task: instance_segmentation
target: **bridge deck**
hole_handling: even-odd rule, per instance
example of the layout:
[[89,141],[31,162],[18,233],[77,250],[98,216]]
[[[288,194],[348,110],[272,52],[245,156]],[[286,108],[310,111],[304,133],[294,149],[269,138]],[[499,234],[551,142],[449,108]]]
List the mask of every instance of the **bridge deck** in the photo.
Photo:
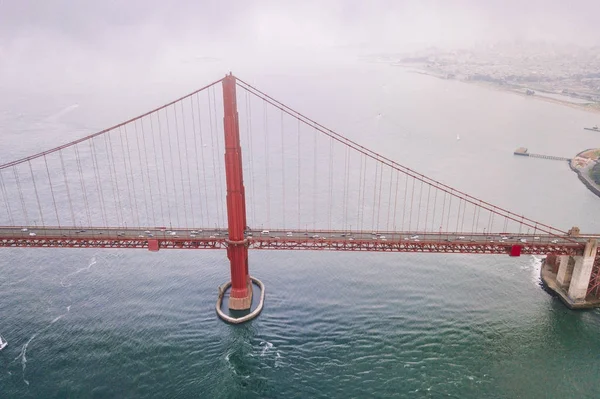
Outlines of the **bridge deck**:
[[[508,254],[514,246],[521,246],[521,254],[534,254],[545,255],[549,253],[576,255],[581,254],[588,236],[575,237],[547,235],[456,233],[406,232],[364,232],[294,230],[250,230],[246,234],[247,244],[251,249],[280,250],[316,250],[402,252]],[[219,229],[184,229],[170,230],[163,228],[134,228],[120,229],[116,228],[0,227],[0,247],[82,248],[130,248],[153,249],[222,249],[227,247],[228,243],[227,231]]]

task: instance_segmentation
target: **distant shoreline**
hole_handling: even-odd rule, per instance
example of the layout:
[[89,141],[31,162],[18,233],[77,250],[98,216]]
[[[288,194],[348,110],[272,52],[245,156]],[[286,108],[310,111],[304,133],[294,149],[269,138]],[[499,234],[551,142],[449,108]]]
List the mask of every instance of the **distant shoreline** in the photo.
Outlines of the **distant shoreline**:
[[407,69],[410,72],[429,76],[444,80],[454,80],[462,83],[471,84],[496,90],[515,94],[521,96],[565,106],[575,109],[581,110],[593,113],[600,113],[600,103],[582,104],[561,100],[539,95],[529,95],[519,90],[523,90],[523,88],[518,88],[503,86],[491,82],[477,81],[471,81],[460,79],[449,79],[437,73],[425,70],[416,66],[396,63],[392,63],[391,65]]

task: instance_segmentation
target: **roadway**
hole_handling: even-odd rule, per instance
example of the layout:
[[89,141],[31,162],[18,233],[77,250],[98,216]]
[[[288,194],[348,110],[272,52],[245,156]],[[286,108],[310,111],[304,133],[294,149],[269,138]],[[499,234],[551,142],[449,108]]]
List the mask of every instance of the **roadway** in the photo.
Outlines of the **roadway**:
[[[251,230],[245,232],[246,242],[250,248],[261,249],[311,249],[418,252],[508,253],[515,244],[522,247],[523,253],[542,254],[548,253],[565,254],[577,254],[583,249],[588,236],[577,237],[542,234],[507,234],[404,232],[376,232],[362,231],[358,232],[313,230]],[[229,245],[227,229],[201,228],[172,229],[152,227],[142,228],[28,227],[19,227],[0,227],[0,246],[9,247],[65,247],[144,248],[156,250],[165,248],[198,249],[212,249],[225,248]]]
[[[511,244],[534,243],[551,243],[561,245],[577,242],[583,243],[588,239],[596,235],[584,235],[577,237],[542,234],[494,233],[490,234],[478,233],[466,233],[444,232],[440,233],[426,232],[386,232],[354,231],[350,232],[339,230],[281,230],[248,230],[245,234],[246,238],[279,239],[300,238],[314,240],[336,239],[341,240],[403,241],[424,242],[458,241],[467,242],[499,242]],[[203,228],[195,228],[173,229],[150,227],[120,228],[57,227],[0,227],[0,238],[34,238],[57,237],[79,239],[83,238],[130,239],[226,239],[228,234],[227,229]]]

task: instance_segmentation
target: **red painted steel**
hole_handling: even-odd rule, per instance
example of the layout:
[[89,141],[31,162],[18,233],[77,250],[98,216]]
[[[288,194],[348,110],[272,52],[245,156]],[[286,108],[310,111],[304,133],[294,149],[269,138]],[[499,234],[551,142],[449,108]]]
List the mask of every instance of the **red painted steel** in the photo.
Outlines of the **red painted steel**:
[[520,245],[513,245],[511,248],[510,252],[510,256],[513,257],[518,257],[521,255],[521,251],[522,249]]
[[[441,253],[494,254],[506,255],[511,253],[512,244],[497,242],[478,241],[474,242],[448,241],[405,241],[391,240],[387,241],[334,238],[316,239],[299,237],[265,238],[259,237],[242,240],[238,243],[232,243],[228,238],[130,238],[107,237],[101,238],[89,236],[69,237],[49,236],[44,238],[24,236],[22,237],[0,238],[0,247],[74,248],[130,248],[149,249],[149,241],[157,241],[159,249],[227,249],[242,246],[246,248],[268,250],[322,250],[345,251]],[[521,245],[521,254],[536,255],[545,255],[549,254],[578,256],[583,254],[584,246],[569,243],[555,244],[547,243],[528,243]],[[596,261],[596,268],[600,267],[600,254]]]
[[[250,283],[248,269],[248,248],[245,241],[244,232],[246,228],[246,220],[245,197],[243,182],[242,164],[239,131],[239,126],[236,97],[236,78],[230,74],[222,80],[224,108],[225,161],[225,166],[227,190],[227,206],[229,241],[227,248],[231,274],[230,308],[243,309],[249,308],[251,293],[248,288]],[[236,305],[235,299],[239,299],[240,305]],[[247,303],[241,304],[243,299],[248,299]]]
[[592,271],[589,285],[587,295],[593,295],[600,298],[600,250],[596,255],[594,266]]
[[148,239],[148,248],[149,250],[154,252],[159,250],[159,245],[158,240],[154,239],[150,239],[149,241]]
[[[109,238],[87,237],[68,238],[62,237],[53,237],[49,236],[44,238],[36,237],[30,237],[0,238],[0,247],[52,248],[103,248],[136,249],[150,249],[149,239],[143,238]],[[227,248],[224,238],[218,239],[194,239],[194,240],[179,238],[181,239],[156,239],[159,249],[223,249]]]
[[[249,245],[251,249],[277,250],[323,250],[346,251],[393,252],[445,253],[492,254],[510,254],[513,245],[500,242],[464,242],[456,241],[452,242],[442,241],[388,241],[366,240],[352,240],[328,238],[322,239],[300,238],[257,238],[249,239]],[[559,245],[548,243],[523,244],[521,254],[544,255],[551,253],[559,255],[581,255],[583,250],[582,245],[568,244]]]

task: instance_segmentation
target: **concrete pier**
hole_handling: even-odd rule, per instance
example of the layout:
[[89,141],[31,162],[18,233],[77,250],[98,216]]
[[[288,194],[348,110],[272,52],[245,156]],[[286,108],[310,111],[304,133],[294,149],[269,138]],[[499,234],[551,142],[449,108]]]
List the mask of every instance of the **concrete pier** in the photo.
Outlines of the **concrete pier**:
[[560,286],[568,286],[570,282],[572,275],[574,264],[574,260],[570,256],[566,255],[562,255],[560,258],[558,271],[556,279]]
[[546,287],[551,291],[557,294],[562,301],[571,309],[579,309],[600,307],[600,299],[592,296],[587,297],[587,292],[595,261],[598,254],[598,243],[596,239],[590,239],[586,245],[582,256],[572,256],[562,255],[555,260],[559,262],[557,273],[554,272],[554,267],[549,262],[545,261],[541,269],[541,278]]
[[575,257],[575,262],[570,283],[569,282],[568,296],[572,301],[577,302],[585,301],[591,275],[598,248],[598,244],[596,239],[590,239],[586,245],[583,256],[579,256]]
[[533,153],[529,153],[527,148],[523,147],[519,147],[514,151],[514,155],[525,156],[534,158],[538,158],[554,160],[563,161],[570,161],[571,159],[569,158],[550,155],[537,154]]

